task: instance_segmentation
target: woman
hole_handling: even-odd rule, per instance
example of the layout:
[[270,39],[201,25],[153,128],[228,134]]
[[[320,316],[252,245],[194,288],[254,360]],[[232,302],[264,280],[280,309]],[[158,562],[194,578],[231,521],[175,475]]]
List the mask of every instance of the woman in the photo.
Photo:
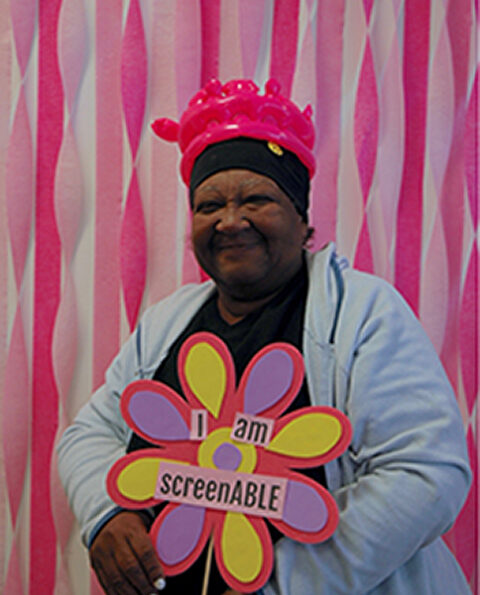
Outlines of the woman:
[[[128,450],[146,445],[129,431],[120,414],[117,401],[126,385],[139,378],[155,378],[180,391],[175,362],[182,342],[200,329],[212,332],[224,339],[233,355],[238,377],[258,349],[274,341],[288,341],[303,352],[306,380],[291,408],[312,404],[334,406],[347,414],[354,430],[351,446],[340,458],[312,471],[316,480],[325,483],[337,502],[341,519],[334,535],[322,544],[304,545],[273,533],[276,566],[262,592],[269,594],[331,593],[460,594],[469,592],[461,571],[440,537],[451,526],[466,496],[470,480],[462,423],[451,388],[432,346],[414,316],[394,289],[379,279],[350,269],[330,245],[314,255],[307,252],[309,181],[314,172],[313,135],[309,109],[302,112],[279,93],[278,85],[270,80],[262,97],[250,81],[232,81],[223,87],[215,80],[193,98],[179,125],[162,119],[153,126],[161,137],[178,141],[183,152],[181,171],[189,190],[192,210],[192,243],[198,262],[212,279],[204,284],[186,286],[148,310],[106,374],[106,383],[80,412],[59,445],[60,473],[90,552],[92,564],[107,593],[152,593],[165,586],[162,569],[147,534],[152,512],[122,512],[108,499],[103,481],[112,463]],[[200,593],[203,558],[181,577],[168,577],[165,593]],[[233,593],[214,570],[208,593]]]

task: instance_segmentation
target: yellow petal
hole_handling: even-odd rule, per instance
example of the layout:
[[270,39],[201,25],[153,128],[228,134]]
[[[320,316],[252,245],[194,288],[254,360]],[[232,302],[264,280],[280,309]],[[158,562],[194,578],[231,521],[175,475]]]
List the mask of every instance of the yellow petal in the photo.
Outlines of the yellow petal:
[[240,513],[227,512],[223,529],[221,544],[222,555],[225,566],[229,573],[240,582],[245,583],[249,583],[256,579],[262,568],[264,558],[262,544],[254,528],[245,516]]
[[153,497],[158,474],[159,465],[161,461],[159,458],[145,457],[136,460],[125,467],[120,473],[117,480],[117,486],[121,494],[125,497],[133,500],[140,501],[146,500]]
[[183,461],[170,460],[154,457],[141,457],[128,464],[119,474],[117,480],[117,488],[124,497],[136,501],[142,501],[153,498],[158,475],[159,466],[161,462],[167,462],[181,464],[188,464]]
[[288,423],[272,440],[266,449],[270,451],[286,455],[302,458],[308,458],[321,455],[327,452],[338,442],[342,431],[340,422],[334,417],[328,414],[322,413],[311,413],[302,415]]
[[226,371],[224,363],[221,357],[215,349],[209,343],[203,342],[195,345],[191,348],[187,355],[185,363],[185,376],[191,389],[199,400],[216,419],[218,417],[226,386]]

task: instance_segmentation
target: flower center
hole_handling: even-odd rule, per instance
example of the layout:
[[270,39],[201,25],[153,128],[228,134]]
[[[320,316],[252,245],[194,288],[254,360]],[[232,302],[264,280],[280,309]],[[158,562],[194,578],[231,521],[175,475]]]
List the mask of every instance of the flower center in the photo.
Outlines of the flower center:
[[233,471],[237,469],[241,462],[242,456],[241,452],[237,447],[230,443],[225,442],[217,447],[213,455],[213,461],[216,467],[220,469],[224,469]]
[[198,451],[198,465],[202,467],[207,467],[248,473],[252,473],[256,467],[257,459],[257,455],[255,446],[251,444],[243,443],[232,440],[230,436],[232,428],[228,427],[221,427],[211,432],[199,446]]

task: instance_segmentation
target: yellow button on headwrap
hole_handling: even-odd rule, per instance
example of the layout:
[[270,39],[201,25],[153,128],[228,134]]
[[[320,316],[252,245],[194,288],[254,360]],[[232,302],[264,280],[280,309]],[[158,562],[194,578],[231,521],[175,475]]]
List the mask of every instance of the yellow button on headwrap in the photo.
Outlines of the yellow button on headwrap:
[[270,140],[267,144],[267,145],[270,150],[270,151],[279,156],[283,155],[283,149],[277,144],[271,141]]

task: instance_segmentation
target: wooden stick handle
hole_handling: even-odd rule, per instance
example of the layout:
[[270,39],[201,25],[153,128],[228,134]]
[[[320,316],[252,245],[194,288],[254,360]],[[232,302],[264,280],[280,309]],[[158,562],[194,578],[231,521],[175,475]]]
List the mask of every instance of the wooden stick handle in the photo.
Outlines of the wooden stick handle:
[[205,571],[204,575],[202,591],[201,595],[207,595],[209,579],[211,570],[212,557],[213,551],[213,537],[211,537],[209,543],[205,567]]

